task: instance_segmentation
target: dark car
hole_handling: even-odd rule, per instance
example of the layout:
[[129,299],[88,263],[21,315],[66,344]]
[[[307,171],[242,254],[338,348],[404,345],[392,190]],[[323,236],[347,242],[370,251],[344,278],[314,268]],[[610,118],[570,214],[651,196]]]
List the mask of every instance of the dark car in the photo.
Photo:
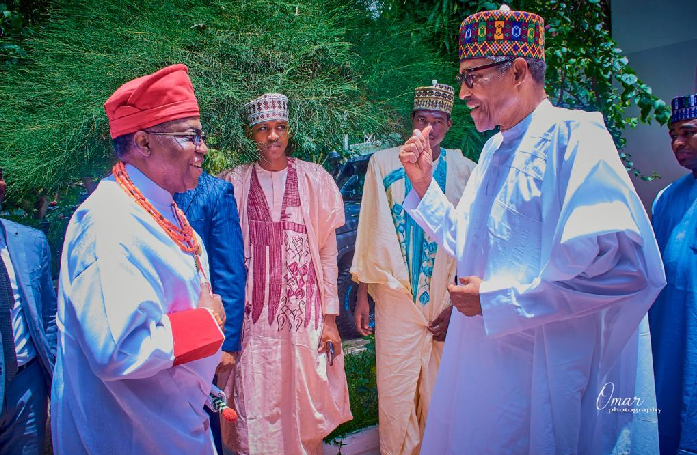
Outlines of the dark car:
[[[337,325],[342,339],[350,339],[362,337],[355,327],[354,318],[358,284],[351,279],[350,270],[354,253],[364,178],[371,154],[367,154],[350,158],[344,164],[332,166],[334,179],[343,197],[346,223],[336,230],[338,250],[338,292],[340,303],[340,313],[337,319]],[[370,315],[371,325],[374,326],[374,302],[369,298],[371,309]],[[331,157],[337,162],[338,155]]]

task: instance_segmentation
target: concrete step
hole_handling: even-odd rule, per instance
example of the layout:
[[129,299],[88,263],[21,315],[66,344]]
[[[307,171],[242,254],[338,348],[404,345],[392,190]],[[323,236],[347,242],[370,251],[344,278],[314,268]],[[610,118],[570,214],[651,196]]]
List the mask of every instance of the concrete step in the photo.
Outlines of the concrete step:
[[323,455],[380,455],[379,444],[379,438],[378,425],[368,427],[348,435],[341,440],[343,444],[340,448],[339,446],[325,443],[323,449]]
[[348,355],[361,352],[365,350],[365,346],[370,343],[370,340],[365,339],[361,338],[345,340],[341,343],[346,354]]

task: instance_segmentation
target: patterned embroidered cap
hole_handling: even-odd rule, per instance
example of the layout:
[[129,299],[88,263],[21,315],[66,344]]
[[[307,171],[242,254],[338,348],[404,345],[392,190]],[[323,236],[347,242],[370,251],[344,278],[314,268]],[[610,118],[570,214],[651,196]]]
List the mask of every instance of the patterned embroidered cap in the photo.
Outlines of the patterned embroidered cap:
[[540,16],[532,13],[521,11],[511,11],[507,5],[502,5],[499,10],[491,11],[482,11],[469,16],[461,23],[459,38],[459,57],[460,61],[491,56],[528,57],[544,60],[544,19]]
[[244,109],[248,122],[250,128],[259,123],[274,120],[283,120],[288,121],[289,117],[288,99],[285,95],[277,93],[267,93],[245,104]]
[[671,102],[672,112],[671,118],[669,123],[671,124],[678,121],[697,119],[697,94],[693,95],[675,97]]
[[420,110],[418,109],[441,111],[451,115],[454,101],[454,88],[448,85],[443,84],[439,84],[434,79],[431,86],[418,87],[415,89],[414,104],[413,110]]

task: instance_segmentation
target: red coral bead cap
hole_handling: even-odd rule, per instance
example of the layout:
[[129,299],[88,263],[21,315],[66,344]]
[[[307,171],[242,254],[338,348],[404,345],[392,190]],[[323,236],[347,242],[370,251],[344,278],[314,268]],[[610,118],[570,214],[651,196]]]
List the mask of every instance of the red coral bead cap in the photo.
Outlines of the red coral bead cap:
[[152,74],[140,77],[124,84],[115,91],[103,105],[110,123],[110,136],[114,138],[170,121],[185,118],[199,116],[199,108],[192,84],[188,75],[188,68],[182,64],[176,64],[162,69]]

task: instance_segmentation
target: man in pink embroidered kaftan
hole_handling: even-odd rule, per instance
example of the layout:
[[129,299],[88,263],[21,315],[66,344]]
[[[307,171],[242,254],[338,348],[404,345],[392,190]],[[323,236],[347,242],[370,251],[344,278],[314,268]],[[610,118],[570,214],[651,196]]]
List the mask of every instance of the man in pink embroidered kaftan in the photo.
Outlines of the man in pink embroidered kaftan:
[[[223,425],[223,443],[226,453],[265,455],[279,454],[298,455],[322,453],[322,439],[341,423],[351,419],[340,341],[334,320],[339,311],[336,281],[338,271],[336,262],[337,252],[335,229],[345,223],[342,198],[331,176],[319,166],[286,156],[288,137],[287,97],[277,94],[267,94],[245,106],[249,115],[250,133],[261,154],[258,162],[240,166],[222,175],[235,186],[248,266],[248,275],[241,350],[237,364],[226,385],[232,403],[240,417],[236,423]],[[326,341],[332,341],[337,356],[331,365]]]

